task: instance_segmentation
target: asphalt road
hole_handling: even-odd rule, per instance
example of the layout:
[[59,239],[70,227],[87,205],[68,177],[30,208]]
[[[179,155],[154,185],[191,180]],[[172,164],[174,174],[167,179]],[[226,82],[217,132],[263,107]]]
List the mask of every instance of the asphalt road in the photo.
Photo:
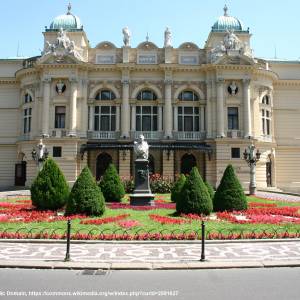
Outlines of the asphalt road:
[[37,270],[5,269],[0,269],[0,299],[108,299],[163,299],[214,300],[218,299],[243,300],[263,299],[282,300],[300,300],[300,268],[269,268],[267,269],[240,269],[218,270],[138,271],[100,271]]

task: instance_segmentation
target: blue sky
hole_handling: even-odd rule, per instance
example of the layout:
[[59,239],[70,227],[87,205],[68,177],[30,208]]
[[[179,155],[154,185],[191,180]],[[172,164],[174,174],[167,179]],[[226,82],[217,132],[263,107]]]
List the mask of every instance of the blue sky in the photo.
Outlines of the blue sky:
[[[287,0],[283,1],[261,0],[244,1],[240,0],[216,0],[212,1],[188,0],[72,0],[72,13],[80,17],[92,47],[102,41],[107,40],[112,42],[118,47],[122,46],[122,28],[128,26],[132,33],[132,47],[137,46],[140,42],[145,41],[148,32],[150,40],[162,48],[163,43],[163,33],[167,25],[171,28],[173,39],[173,46],[178,47],[182,42],[190,41],[195,43],[202,48],[213,24],[219,16],[223,14],[223,9],[225,2],[229,8],[228,13],[240,19],[253,35],[251,45],[256,57],[274,58],[276,49],[277,57],[287,59],[300,59],[300,26],[298,26],[300,6],[300,0]],[[68,0],[12,0],[8,1],[0,0],[1,17],[0,21],[2,40],[0,51],[0,58],[5,58],[17,55],[18,43],[19,45],[19,55],[28,56],[39,55],[43,44],[42,32],[45,26],[49,26],[53,18],[67,11]]]

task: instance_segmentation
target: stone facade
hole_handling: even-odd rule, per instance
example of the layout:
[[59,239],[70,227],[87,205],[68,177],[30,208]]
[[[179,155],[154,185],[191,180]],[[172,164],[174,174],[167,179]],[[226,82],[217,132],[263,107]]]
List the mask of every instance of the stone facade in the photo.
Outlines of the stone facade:
[[[299,115],[300,69],[298,63],[291,61],[269,61],[254,57],[250,48],[251,34],[242,28],[230,29],[214,25],[203,48],[187,41],[173,49],[170,29],[166,29],[164,47],[160,48],[148,40],[141,43],[135,48],[130,45],[130,35],[124,37],[124,46],[119,48],[107,41],[101,42],[94,48],[90,48],[86,34],[82,27],[59,29],[51,25],[44,33],[44,49],[41,56],[25,59],[0,59],[0,189],[16,184],[29,186],[37,173],[37,167],[31,156],[31,152],[42,136],[50,154],[58,162],[71,185],[84,166],[88,164],[94,175],[99,178],[109,161],[114,163],[123,177],[133,176],[133,140],[142,132],[150,145],[150,164],[152,171],[172,178],[181,172],[187,172],[192,165],[197,165],[203,177],[215,186],[219,183],[224,170],[228,163],[232,163],[245,189],[249,184],[249,168],[242,158],[242,153],[252,140],[262,155],[257,167],[257,183],[259,188],[271,186],[290,191],[300,191],[300,135]],[[226,11],[222,18],[229,18]],[[72,16],[69,10],[66,16]]]

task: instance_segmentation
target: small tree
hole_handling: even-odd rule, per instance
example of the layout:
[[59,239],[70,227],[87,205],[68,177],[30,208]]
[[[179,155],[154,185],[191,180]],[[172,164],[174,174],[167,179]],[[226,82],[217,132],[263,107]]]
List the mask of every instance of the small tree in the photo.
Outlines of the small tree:
[[84,214],[94,216],[98,216],[103,214],[105,210],[105,203],[103,195],[88,167],[85,167],[77,179],[71,191],[70,195],[68,199],[66,210],[66,215],[77,214]]
[[58,166],[53,159],[49,158],[44,163],[43,168],[38,174],[33,183],[31,187],[31,194],[32,204],[39,209],[44,210],[54,210],[58,209],[62,207],[66,204],[67,199],[69,195],[69,187],[63,174]]
[[181,191],[184,185],[186,180],[186,176],[184,174],[180,174],[180,176],[173,186],[171,190],[171,201],[177,203],[178,200],[180,196]]
[[124,187],[122,183],[115,167],[113,164],[110,164],[105,172],[103,177],[100,183],[100,187],[103,194],[106,202],[120,202],[123,197],[124,197],[125,193]]
[[184,213],[186,214],[191,213],[209,215],[213,208],[211,199],[206,186],[203,181],[196,167],[193,167],[191,173],[187,178],[181,192],[177,202],[176,203],[176,211],[179,213]]
[[234,169],[232,165],[228,165],[224,172],[223,176],[215,194],[213,199],[214,211],[231,211],[236,210],[238,211],[247,209],[247,200],[242,187],[238,179],[235,174]]
[[214,196],[215,192],[213,187],[209,182],[205,181],[205,184],[212,200],[213,201]]

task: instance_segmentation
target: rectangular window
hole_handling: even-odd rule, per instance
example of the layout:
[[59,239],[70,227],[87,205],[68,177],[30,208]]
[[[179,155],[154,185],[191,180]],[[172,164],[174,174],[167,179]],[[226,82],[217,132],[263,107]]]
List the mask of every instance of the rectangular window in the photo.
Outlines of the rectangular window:
[[95,106],[94,125],[94,130],[97,131],[115,131],[116,127],[116,108],[113,106]]
[[158,129],[158,124],[157,107],[151,106],[137,106],[136,109],[136,130],[139,131],[157,131]]
[[178,121],[177,119],[178,125],[178,131],[189,132],[195,132],[199,131],[200,128],[199,123],[200,120],[199,109],[198,107],[178,107]]
[[265,135],[271,135],[271,114],[269,110],[264,110],[263,108],[262,113],[262,134]]
[[53,149],[53,157],[62,157],[62,147],[54,146]]
[[65,123],[66,111],[66,107],[64,106],[56,106],[55,109],[55,128],[65,128]]
[[231,158],[240,158],[240,148],[231,148]]
[[228,107],[228,130],[238,130],[239,128],[238,110],[238,108],[236,107]]
[[32,112],[32,108],[26,108],[25,110],[24,108],[23,121],[23,133],[29,133],[31,130],[31,122]]

